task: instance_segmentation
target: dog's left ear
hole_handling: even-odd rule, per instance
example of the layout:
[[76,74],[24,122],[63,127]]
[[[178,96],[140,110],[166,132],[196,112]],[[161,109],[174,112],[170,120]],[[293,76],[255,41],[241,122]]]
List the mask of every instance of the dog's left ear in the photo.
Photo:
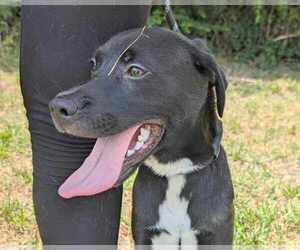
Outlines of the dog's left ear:
[[192,57],[195,66],[199,72],[208,76],[209,80],[207,96],[206,109],[206,116],[208,119],[208,125],[211,136],[209,141],[210,141],[212,146],[214,157],[217,158],[219,154],[220,150],[220,145],[222,137],[223,132],[222,119],[223,114],[225,105],[225,91],[228,84],[224,72],[221,68],[216,62],[214,58],[207,48],[205,43],[200,39],[195,39],[191,41],[192,45],[191,52]]

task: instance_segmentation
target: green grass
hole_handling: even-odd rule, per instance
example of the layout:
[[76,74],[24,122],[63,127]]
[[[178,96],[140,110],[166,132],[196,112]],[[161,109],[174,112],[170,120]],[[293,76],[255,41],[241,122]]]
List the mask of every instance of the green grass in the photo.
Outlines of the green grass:
[[294,186],[288,185],[282,189],[282,193],[285,198],[288,199],[299,199],[300,197],[300,187],[298,186]]
[[[235,230],[234,243],[240,245],[265,245],[288,244],[295,245],[300,244],[300,184],[299,180],[300,154],[300,73],[280,67],[272,72],[264,71],[250,66],[233,63],[229,64],[223,59],[230,76],[230,85],[227,92],[227,103],[224,118],[224,137],[223,144],[228,154],[235,190]],[[0,244],[39,244],[39,239],[33,213],[31,197],[32,172],[31,161],[31,150],[27,124],[18,82],[18,73],[1,73],[0,73],[0,223]],[[132,241],[130,233],[131,189],[134,176],[125,183],[125,189],[120,234],[120,243],[128,243]]]
[[[233,72],[234,78],[227,92],[228,99],[226,112],[224,117],[225,129],[224,145],[228,154],[232,172],[236,195],[235,202],[236,219],[235,224],[235,245],[299,244],[300,213],[299,178],[300,133],[298,124],[300,124],[300,97],[299,92],[300,76],[294,76],[294,72],[282,72],[275,77],[269,71],[271,78],[264,72],[252,68],[245,70]],[[249,78],[251,80],[239,82],[238,77]],[[256,78],[257,74],[261,77]]]
[[8,199],[3,201],[0,205],[0,214],[4,221],[15,227],[15,229],[21,232],[24,229],[27,218],[26,215],[25,208],[21,202],[17,200],[12,200]]

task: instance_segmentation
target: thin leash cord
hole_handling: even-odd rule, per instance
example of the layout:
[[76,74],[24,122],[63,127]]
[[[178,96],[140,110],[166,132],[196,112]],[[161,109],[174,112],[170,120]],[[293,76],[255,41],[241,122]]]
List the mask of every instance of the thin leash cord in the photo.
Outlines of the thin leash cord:
[[171,7],[171,1],[169,0],[165,0],[164,5],[165,14],[167,23],[172,31],[179,33],[181,33],[179,26],[177,22],[174,14]]
[[108,74],[108,76],[110,76],[116,67],[118,63],[124,54],[139,40],[142,36],[143,35],[146,28],[146,26],[144,26],[141,31],[138,35],[135,40],[130,43],[122,52],[118,57]]

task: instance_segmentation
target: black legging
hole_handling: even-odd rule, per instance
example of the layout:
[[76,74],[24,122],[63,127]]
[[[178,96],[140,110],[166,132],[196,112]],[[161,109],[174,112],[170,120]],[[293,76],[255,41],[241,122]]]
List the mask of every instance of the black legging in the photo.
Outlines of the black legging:
[[149,6],[29,6],[22,6],[21,62],[21,86],[28,118],[32,144],[33,158],[33,198],[37,222],[42,240],[44,244],[117,244],[122,192],[121,188],[111,190],[95,196],[65,200],[57,195],[57,191],[60,184],[73,172],[79,167],[94,145],[94,140],[83,139],[61,134],[54,127],[49,114],[48,103],[57,93],[79,84],[89,79],[89,59],[96,48],[117,32],[132,28],[144,26],[149,12]]

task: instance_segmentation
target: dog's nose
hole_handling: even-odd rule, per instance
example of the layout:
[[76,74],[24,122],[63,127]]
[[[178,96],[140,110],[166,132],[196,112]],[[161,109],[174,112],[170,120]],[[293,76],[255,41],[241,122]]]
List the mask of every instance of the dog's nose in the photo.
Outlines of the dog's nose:
[[60,98],[56,98],[52,100],[49,105],[50,111],[55,114],[65,118],[73,116],[76,112],[77,112],[78,108],[73,101],[65,99]]

